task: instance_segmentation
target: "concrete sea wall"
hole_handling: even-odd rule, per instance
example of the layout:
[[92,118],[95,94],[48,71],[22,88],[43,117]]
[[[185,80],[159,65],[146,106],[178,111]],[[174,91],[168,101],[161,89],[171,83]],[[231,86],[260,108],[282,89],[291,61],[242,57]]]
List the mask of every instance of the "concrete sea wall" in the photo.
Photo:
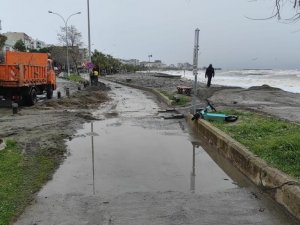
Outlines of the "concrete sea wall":
[[190,113],[187,117],[188,123],[208,141],[218,152],[226,158],[255,184],[271,195],[279,204],[283,206],[293,215],[300,220],[300,184],[297,180],[278,170],[270,166],[264,161],[252,153],[244,146],[220,130],[213,126],[205,120],[191,121],[192,116]]

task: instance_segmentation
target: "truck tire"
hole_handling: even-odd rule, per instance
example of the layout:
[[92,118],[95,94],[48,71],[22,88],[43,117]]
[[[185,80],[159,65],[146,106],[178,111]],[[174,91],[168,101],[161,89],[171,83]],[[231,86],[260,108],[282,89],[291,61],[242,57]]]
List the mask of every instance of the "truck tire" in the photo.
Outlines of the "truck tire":
[[46,95],[47,99],[52,99],[53,95],[53,91],[52,87],[48,87],[46,91]]
[[28,106],[30,106],[34,105],[37,101],[37,94],[35,89],[33,87],[26,97],[26,102]]

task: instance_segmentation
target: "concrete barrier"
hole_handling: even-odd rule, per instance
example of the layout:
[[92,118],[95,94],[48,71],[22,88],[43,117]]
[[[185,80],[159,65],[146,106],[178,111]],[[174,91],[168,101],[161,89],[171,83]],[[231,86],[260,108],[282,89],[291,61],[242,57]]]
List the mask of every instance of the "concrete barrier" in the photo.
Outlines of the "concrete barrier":
[[263,160],[251,152],[244,146],[217,128],[213,126],[205,120],[191,121],[192,116],[190,113],[187,117],[188,123],[208,141],[212,145],[216,148],[218,152],[226,158],[255,184],[270,194],[273,199],[281,205],[285,207],[291,214],[300,220],[300,182],[277,169],[270,166]]

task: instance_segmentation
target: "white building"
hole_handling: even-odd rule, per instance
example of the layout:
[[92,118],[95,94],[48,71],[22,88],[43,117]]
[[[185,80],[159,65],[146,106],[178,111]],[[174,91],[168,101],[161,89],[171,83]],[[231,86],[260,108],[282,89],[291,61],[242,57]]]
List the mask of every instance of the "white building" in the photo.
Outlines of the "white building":
[[193,69],[193,65],[187,62],[183,63],[179,63],[177,64],[177,68],[182,69],[189,70]]
[[34,47],[34,41],[30,36],[25,33],[21,32],[6,32],[8,33],[3,33],[7,38],[7,39],[6,43],[8,47],[14,46],[17,41],[22,40],[25,45],[26,49],[33,49]]
[[17,41],[22,40],[27,50],[32,49],[36,49],[38,50],[42,48],[48,47],[49,45],[45,43],[45,42],[38,39],[34,39],[25,33],[23,32],[8,32],[1,35],[5,35],[7,38],[5,45],[3,49],[5,51],[14,51],[13,47]]
[[127,65],[132,65],[136,66],[140,65],[140,61],[137,59],[128,59],[130,60],[123,59],[119,59],[120,62]]
[[159,69],[163,69],[167,67],[167,65],[162,63],[162,61],[160,60],[156,60],[153,62],[145,62],[147,61],[141,62],[141,66],[142,65],[147,68]]

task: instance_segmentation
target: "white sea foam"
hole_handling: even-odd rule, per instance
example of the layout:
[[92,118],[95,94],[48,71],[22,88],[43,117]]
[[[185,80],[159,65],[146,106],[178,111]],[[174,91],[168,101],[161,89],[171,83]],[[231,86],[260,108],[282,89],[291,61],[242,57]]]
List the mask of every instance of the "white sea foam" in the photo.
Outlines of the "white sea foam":
[[[270,86],[279,88],[283,90],[295,93],[300,93],[300,70],[230,70],[226,71],[222,70],[215,70],[216,74],[212,81],[212,84],[215,84],[227,86],[237,86],[245,88],[248,88],[252,86],[260,86],[265,84]],[[184,78],[194,80],[194,76],[192,71],[176,70],[163,71],[163,73],[172,75],[180,75]],[[205,71],[201,70],[198,73],[198,81],[204,83],[206,82],[204,74]]]

